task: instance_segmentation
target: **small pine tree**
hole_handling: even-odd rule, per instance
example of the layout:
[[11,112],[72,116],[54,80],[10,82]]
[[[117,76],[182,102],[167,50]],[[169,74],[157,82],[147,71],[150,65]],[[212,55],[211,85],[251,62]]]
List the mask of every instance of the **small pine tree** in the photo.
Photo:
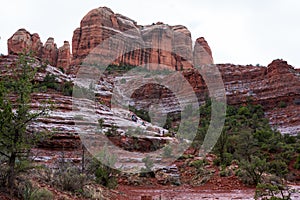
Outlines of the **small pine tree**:
[[16,163],[26,157],[28,152],[33,145],[40,139],[35,135],[27,131],[28,125],[40,116],[45,115],[47,111],[46,107],[32,113],[30,109],[31,95],[34,88],[34,81],[35,71],[32,67],[33,59],[28,55],[20,54],[15,67],[12,67],[8,70],[12,71],[11,76],[1,77],[0,84],[0,153],[5,159],[8,164],[7,182],[7,186],[10,190],[14,187],[14,183],[16,175]]
[[152,169],[154,165],[153,160],[152,161],[151,157],[147,156],[141,160],[143,161],[141,162],[144,162],[146,168],[144,169],[147,171],[152,171]]

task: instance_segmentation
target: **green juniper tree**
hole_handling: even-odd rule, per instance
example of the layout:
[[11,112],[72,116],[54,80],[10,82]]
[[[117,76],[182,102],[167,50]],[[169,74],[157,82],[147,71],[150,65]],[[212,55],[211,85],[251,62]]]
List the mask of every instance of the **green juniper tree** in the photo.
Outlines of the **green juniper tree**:
[[0,154],[3,158],[4,163],[6,163],[8,167],[6,186],[11,190],[14,186],[15,179],[17,171],[16,170],[16,164],[27,156],[33,144],[39,140],[41,135],[30,133],[27,128],[29,124],[41,116],[45,115],[47,111],[46,107],[40,109],[34,112],[30,110],[31,95],[34,89],[34,81],[35,71],[32,66],[34,60],[28,55],[20,54],[15,66],[11,66],[7,71],[7,75],[2,75],[0,78]]

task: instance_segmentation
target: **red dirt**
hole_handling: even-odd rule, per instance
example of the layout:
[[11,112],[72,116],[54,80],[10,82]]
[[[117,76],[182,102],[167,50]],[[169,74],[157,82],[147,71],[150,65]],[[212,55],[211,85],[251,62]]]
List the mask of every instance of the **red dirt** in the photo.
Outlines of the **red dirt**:
[[[243,199],[249,199],[254,198],[255,188],[246,186],[234,175],[226,177],[219,177],[219,169],[210,163],[207,169],[213,169],[216,171],[205,184],[198,186],[193,186],[184,183],[192,178],[188,173],[181,173],[181,179],[183,183],[181,186],[166,185],[162,185],[158,184],[156,178],[148,179],[147,178],[147,182],[151,180],[151,185],[145,181],[142,186],[122,185],[122,181],[119,185],[117,189],[119,191],[118,200],[140,200],[142,196],[150,196],[154,199],[187,199],[196,199],[213,198],[230,199],[234,198]],[[184,160],[179,160],[175,162],[175,163],[179,169],[182,167],[184,172],[192,171],[192,167],[184,166]]]
[[[127,199],[136,200],[140,200],[142,196],[151,196],[154,198],[158,198],[162,197],[162,199],[200,199],[210,197],[221,197],[230,199],[234,197],[239,198],[250,198],[254,196],[254,189],[248,188],[243,188],[242,190],[230,189],[232,190],[225,189],[219,190],[215,190],[207,185],[203,186],[193,187],[187,185],[177,186],[153,186],[149,187],[141,186],[129,186],[119,185],[118,189],[117,189],[120,193],[117,198],[119,200],[129,200]],[[232,184],[228,184],[234,188],[236,188]]]

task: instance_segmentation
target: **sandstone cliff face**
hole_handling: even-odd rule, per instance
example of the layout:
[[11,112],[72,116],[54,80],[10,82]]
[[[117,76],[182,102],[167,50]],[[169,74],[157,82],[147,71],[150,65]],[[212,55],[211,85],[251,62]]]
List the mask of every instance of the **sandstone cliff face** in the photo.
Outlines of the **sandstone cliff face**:
[[[266,67],[248,65],[248,66],[235,65],[231,64],[218,64],[217,66],[222,76],[223,81],[226,93],[227,101],[228,105],[245,105],[250,100],[255,104],[261,104],[265,111],[266,115],[269,119],[272,126],[277,128],[280,132],[284,133],[295,134],[300,131],[300,73],[285,61],[281,60],[275,60]],[[133,94],[134,103],[139,107],[147,110],[150,104],[158,101],[163,103],[163,108],[169,112],[180,112],[180,108],[176,99],[176,95],[171,91],[166,90],[161,87],[160,90],[154,90],[154,85],[149,84],[138,90]],[[204,102],[205,96],[210,94],[205,82],[198,70],[191,69],[182,72],[182,74],[189,83],[193,91],[198,98],[199,102]],[[178,81],[173,81],[174,88],[179,87]],[[282,108],[281,106],[282,102],[286,107]],[[169,80],[176,80],[169,76]]]
[[[244,104],[250,99],[255,103],[261,104],[263,106],[272,126],[278,128],[279,132],[294,134],[300,131],[300,122],[299,118],[300,108],[298,102],[300,98],[300,77],[298,72],[284,60],[275,60],[266,67],[248,66],[240,66],[227,64],[223,65],[218,65],[222,75],[226,91],[227,99],[229,104],[238,105]],[[281,108],[280,103],[284,103],[287,107]]]
[[[94,111],[95,115],[80,112],[80,109],[74,109],[74,98],[52,90],[42,93],[37,93],[33,94],[31,107],[38,110],[40,103],[49,99],[53,102],[55,109],[50,112],[48,117],[41,118],[30,126],[31,132],[36,132],[48,130],[53,132],[53,137],[39,145],[39,149],[33,149],[34,153],[45,156],[50,160],[58,159],[57,154],[62,149],[70,149],[67,158],[76,162],[80,159],[81,137],[77,134],[81,134],[81,128],[86,131],[92,125],[97,125],[97,120],[102,117],[105,121],[103,130],[107,130],[114,123],[119,127],[118,131],[123,132],[128,126],[144,128],[152,134],[151,137],[139,138],[139,142],[145,147],[150,148],[151,142],[157,141],[163,145],[168,138],[157,136],[163,129],[148,123],[145,128],[141,124],[131,121],[129,112],[121,109],[113,111],[110,107],[97,103],[105,100],[110,101],[111,97],[114,92],[114,82],[129,77],[101,77],[95,88],[97,104]],[[270,120],[271,125],[283,133],[293,134],[300,131],[300,122],[299,118],[300,108],[300,77],[299,72],[282,60],[275,60],[268,67],[244,66],[228,64],[217,65],[222,75],[229,104],[236,105],[244,105],[250,97],[254,103],[259,103],[263,105],[265,110],[266,115]],[[154,84],[145,86],[135,92],[131,97],[138,101],[140,107],[144,106],[149,107],[149,101],[142,102],[144,100],[155,99],[160,101],[163,106],[163,110],[167,112],[175,112],[181,109],[175,95],[166,88]],[[205,96],[208,92],[205,82],[197,71],[191,69],[182,72],[183,76],[187,79],[200,101],[204,100]],[[45,72],[39,72],[35,80],[42,81],[46,73],[54,74],[58,77],[57,81],[74,81],[73,76],[64,74],[57,68],[48,65]],[[3,76],[5,73],[5,66],[12,67],[18,56],[10,55],[0,57],[0,69]],[[116,141],[119,145],[131,147],[133,146],[127,138],[123,137],[121,141]],[[89,135],[95,146],[104,145],[99,138],[94,138],[95,134]],[[132,154],[125,155],[121,154],[122,158],[127,161],[131,158]],[[279,106],[279,102],[285,102],[287,107],[283,108]],[[174,82],[174,88],[180,88],[180,82]],[[95,104],[91,100],[85,100],[88,105],[90,103]],[[130,80],[138,80],[133,75]],[[138,161],[142,158],[136,158]],[[87,109],[93,109],[93,107]]]
[[[116,14],[108,8],[104,7],[100,7],[89,12],[82,20],[79,28],[74,31],[72,42],[72,50],[73,54],[72,65],[78,65],[90,54],[101,55],[103,64],[118,64],[139,65],[151,63],[156,65],[156,68],[167,68],[179,70],[191,68],[193,64],[193,55],[191,35],[190,31],[185,27],[180,25],[176,26],[171,26],[159,22],[155,24],[144,26],[139,25],[134,21],[119,14]],[[194,54],[198,60],[202,58],[205,51],[210,49],[207,42],[201,52],[198,50]],[[211,51],[206,54],[208,54],[202,62],[208,64],[206,61],[212,62],[212,59],[206,58],[211,56]],[[112,40],[108,43],[98,48],[95,48],[110,38]],[[148,65],[154,69],[155,65]],[[198,49],[198,42],[196,43]],[[205,45],[201,43],[202,47]]]
[[173,26],[172,29],[174,32],[174,38],[173,49],[175,60],[176,61],[175,66],[177,67],[176,70],[191,68],[193,64],[193,53],[191,35],[190,31],[184,26],[180,25],[176,25],[178,26]]
[[[143,26],[137,24],[134,20],[119,14],[114,13],[112,10],[106,7],[101,7],[96,9],[91,10],[82,20],[79,27],[74,32],[72,40],[72,56],[70,52],[70,46],[66,41],[62,47],[58,50],[53,38],[48,38],[44,46],[41,41],[38,34],[31,34],[24,29],[18,30],[8,41],[8,50],[9,54],[18,54],[24,50],[29,51],[33,51],[37,57],[49,62],[53,66],[61,67],[68,71],[70,66],[75,67],[84,62],[87,57],[92,55],[95,60],[92,62],[104,66],[111,64],[120,65],[130,65],[137,66],[146,64],[148,68],[156,69],[161,68],[166,68],[180,70],[192,68],[193,65],[211,64],[213,62],[211,50],[207,43],[203,37],[197,39],[194,46],[195,50],[193,51],[191,35],[190,31],[184,26],[180,25],[172,26],[159,22],[155,24]],[[76,70],[71,69],[69,73],[76,73]]]
[[172,66],[174,59],[172,56],[172,47],[173,35],[173,31],[165,25],[161,23],[158,23],[152,26],[145,26],[142,31],[142,35],[143,41],[144,41],[146,46],[153,47],[151,48],[146,49],[146,56],[145,60],[149,63],[160,64],[168,66]]
[[[121,15],[114,14],[108,7],[101,8],[95,9],[89,12],[82,20],[79,28],[77,28],[74,32],[72,40],[72,52],[73,54],[72,65],[77,65],[81,63],[86,57],[89,53],[105,40],[118,33],[130,30],[128,33],[135,40],[133,44],[139,45],[141,43],[140,38],[140,33],[134,21],[128,18]],[[127,40],[127,35],[118,34],[116,38],[112,41],[113,43],[108,46],[102,47],[96,50],[98,51],[97,54],[106,55],[106,59],[108,63],[116,60],[114,64],[123,62],[125,56],[122,56],[126,50],[124,44]],[[131,64],[140,64],[130,61],[131,57],[136,58],[133,60],[139,60],[141,59],[136,57],[140,55],[134,55],[128,58],[128,60]],[[130,37],[128,40],[132,41]]]
[[271,109],[278,105],[281,100],[289,104],[293,104],[294,100],[299,96],[300,81],[299,76],[296,71],[292,66],[288,65],[286,61],[279,60],[275,60],[267,67],[246,66],[226,65],[218,65],[220,71],[221,71],[225,85],[228,99],[230,104],[241,104],[242,102],[246,102],[248,97],[250,97],[255,101],[262,104],[266,109]]
[[[131,120],[129,111],[121,109],[113,111],[107,106],[100,102],[106,99],[110,99],[113,91],[113,82],[106,77],[101,77],[100,81],[95,83],[95,97],[99,101],[95,102],[89,99],[82,99],[83,106],[77,106],[75,98],[71,96],[66,96],[61,92],[49,89],[45,92],[36,92],[31,95],[32,99],[31,106],[32,110],[40,109],[41,104],[50,99],[54,108],[50,111],[46,117],[41,117],[29,125],[29,131],[33,133],[38,133],[42,131],[51,131],[51,138],[38,144],[38,149],[33,150],[34,153],[48,157],[46,162],[57,160],[59,153],[62,149],[68,151],[67,157],[75,162],[80,154],[76,155],[81,148],[83,138],[87,140],[86,136],[80,137],[80,134],[86,133],[88,137],[95,137],[95,131],[98,123],[98,119],[102,118],[104,120],[103,131],[107,131],[113,124],[118,124],[118,133],[123,134],[129,128],[134,129],[138,127],[150,134],[141,136],[139,142],[141,142],[141,147],[146,147],[154,142],[164,144],[172,138],[163,138],[160,134],[163,129],[166,133],[167,130],[149,123],[142,125],[140,117],[136,123]],[[64,82],[74,81],[74,76],[65,74],[57,68],[49,65],[42,67],[40,61],[36,60],[35,65],[38,71],[35,78],[35,82],[42,82],[47,74],[55,75],[57,78],[55,81],[60,84]],[[17,60],[19,56],[13,55],[0,56],[0,71],[2,76],[9,75],[7,68],[14,68]],[[130,139],[122,138],[126,140],[118,140],[114,138],[113,142],[119,143],[119,145],[129,148],[134,146],[132,143],[136,140]],[[93,144],[96,144],[95,147],[104,146],[105,141],[98,137],[92,140]],[[123,154],[124,160],[128,160],[132,154]],[[88,134],[89,130],[93,130],[90,136]],[[80,110],[84,106],[87,110]],[[100,136],[103,134],[97,134]]]

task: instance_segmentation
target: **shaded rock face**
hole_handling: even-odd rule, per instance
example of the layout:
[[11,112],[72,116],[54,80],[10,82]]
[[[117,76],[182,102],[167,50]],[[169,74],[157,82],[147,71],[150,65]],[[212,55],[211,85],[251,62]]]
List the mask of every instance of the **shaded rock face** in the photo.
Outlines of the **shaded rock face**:
[[[211,52],[208,44],[201,41],[196,42],[197,49],[203,46],[202,51],[198,50],[193,53],[191,35],[190,31],[185,27],[180,25],[172,26],[159,22],[155,24],[144,26],[139,25],[133,20],[119,14],[115,14],[110,8],[100,7],[89,12],[82,20],[79,28],[74,31],[72,42],[72,50],[73,54],[72,65],[79,65],[90,54],[101,56],[102,64],[115,64],[119,65],[123,64],[136,66],[145,64],[152,63],[151,68],[163,68],[165,67],[177,70],[187,69],[192,67],[193,63],[193,54],[199,59],[205,57],[204,63],[208,64],[206,61],[212,62],[212,59],[206,58],[211,56]],[[206,57],[200,55],[209,50]],[[108,41],[109,38],[109,42],[105,43],[104,41]],[[152,64],[158,64],[157,66]]]

